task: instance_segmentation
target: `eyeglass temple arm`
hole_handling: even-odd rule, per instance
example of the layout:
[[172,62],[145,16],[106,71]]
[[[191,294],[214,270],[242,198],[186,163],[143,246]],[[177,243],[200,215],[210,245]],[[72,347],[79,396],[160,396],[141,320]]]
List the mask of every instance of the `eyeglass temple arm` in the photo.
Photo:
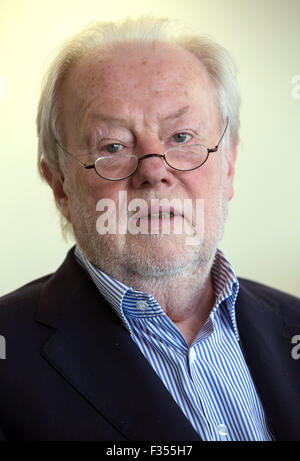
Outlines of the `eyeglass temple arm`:
[[86,165],[86,164],[82,162],[72,154],[63,148],[57,140],[56,139],[56,143],[63,151],[64,152],[69,155],[69,156],[75,160],[80,164],[86,169],[93,169],[94,167],[94,165]]
[[219,146],[223,138],[228,127],[229,122],[229,118],[227,116],[226,123],[226,124],[222,134],[218,143],[215,147],[216,148],[208,149],[208,153],[212,153],[218,151]]

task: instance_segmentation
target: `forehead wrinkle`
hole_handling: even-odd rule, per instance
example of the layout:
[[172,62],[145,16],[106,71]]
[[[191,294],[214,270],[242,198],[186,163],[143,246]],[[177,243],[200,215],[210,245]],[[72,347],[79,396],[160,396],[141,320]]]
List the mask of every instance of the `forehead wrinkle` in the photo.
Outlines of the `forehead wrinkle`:
[[[128,128],[130,123],[129,123],[128,119],[108,116],[104,113],[99,112],[91,114],[90,119],[93,123],[94,121],[98,121],[110,124],[117,125]],[[159,116],[158,121],[161,122],[173,121],[181,117],[189,111],[190,107],[191,106],[187,105],[171,113],[166,116],[162,117]]]
[[98,113],[92,113],[90,117],[90,119],[93,123],[94,121],[99,122],[97,121],[101,122],[106,123],[106,124],[117,125],[128,128],[129,124],[129,123],[128,119],[107,116],[106,114],[100,112]]
[[[200,83],[202,87],[201,92],[206,93],[207,85],[210,81],[203,66],[197,61],[197,66],[194,66],[194,60],[190,59],[182,64],[181,73],[175,72],[170,62],[172,72],[166,68],[165,60],[168,64],[169,57],[157,55],[156,60],[150,60],[144,67],[143,71],[137,74],[136,56],[130,57],[124,56],[118,54],[100,61],[94,59],[80,62],[72,79],[73,89],[72,100],[76,99],[76,105],[70,113],[76,120],[78,134],[85,130],[93,129],[91,125],[96,125],[98,121],[134,130],[157,127],[158,123],[176,120],[194,107],[193,99],[186,99]],[[120,59],[125,72],[114,73],[114,68],[120,65]],[[168,97],[171,102],[177,99],[177,105],[168,104]],[[152,62],[156,63],[156,68],[151,68]],[[185,81],[183,74],[190,77]],[[125,76],[130,82],[127,86]],[[79,112],[74,115],[74,109]],[[144,105],[145,98],[148,105]],[[174,94],[178,95],[174,100]]]
[[89,115],[89,110],[95,100],[98,99],[98,92],[100,87],[104,93],[107,86],[107,83],[103,77],[103,72],[99,73],[99,71],[103,65],[103,60],[96,62],[97,66],[95,69],[95,62],[83,61],[78,62],[71,77],[71,85],[73,88],[73,98],[76,102],[76,109],[78,112],[77,117],[78,129],[81,125],[85,126],[89,121],[90,113]]

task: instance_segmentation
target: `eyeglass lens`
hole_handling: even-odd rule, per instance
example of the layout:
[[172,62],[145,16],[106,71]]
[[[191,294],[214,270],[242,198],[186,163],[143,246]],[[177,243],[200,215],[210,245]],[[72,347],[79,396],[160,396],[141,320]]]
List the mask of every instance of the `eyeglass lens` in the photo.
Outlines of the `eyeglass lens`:
[[[114,154],[116,155],[107,156],[98,158],[95,163],[95,169],[99,175],[107,179],[121,179],[131,175],[137,168],[139,161],[135,155],[129,154],[120,155]],[[184,171],[190,170],[201,166],[206,160],[208,156],[208,151],[206,147],[200,144],[182,148],[175,148],[168,150],[165,154],[166,161],[170,167]]]

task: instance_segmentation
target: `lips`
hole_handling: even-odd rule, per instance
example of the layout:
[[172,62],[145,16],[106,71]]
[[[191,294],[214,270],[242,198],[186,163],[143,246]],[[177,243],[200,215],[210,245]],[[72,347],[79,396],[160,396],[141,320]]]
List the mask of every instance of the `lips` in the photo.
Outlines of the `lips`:
[[169,199],[167,198],[153,198],[146,200],[138,198],[130,200],[128,208],[128,224],[133,234],[140,233],[161,233],[163,228],[163,233],[181,234],[186,232],[193,227],[192,223],[193,209],[190,203],[186,203],[188,199],[174,198]]
[[168,218],[169,219],[175,216],[174,215],[172,212],[161,212],[161,211],[158,213],[154,213],[148,214],[148,218],[153,219],[164,219]]
[[[175,230],[175,225],[180,226],[179,231],[175,232],[176,233],[182,233],[182,227],[183,211],[180,206],[175,207],[167,203],[161,203],[157,203],[145,204],[145,207],[141,207],[137,217],[136,224],[142,233],[149,234],[149,233],[153,234],[168,233],[166,234],[174,233]],[[165,226],[166,224],[167,228]]]
[[140,215],[140,219],[168,219],[173,218],[177,216],[182,217],[184,217],[183,212],[181,208],[168,205],[164,204],[154,203],[156,204],[152,204],[148,205],[148,213],[144,215]]

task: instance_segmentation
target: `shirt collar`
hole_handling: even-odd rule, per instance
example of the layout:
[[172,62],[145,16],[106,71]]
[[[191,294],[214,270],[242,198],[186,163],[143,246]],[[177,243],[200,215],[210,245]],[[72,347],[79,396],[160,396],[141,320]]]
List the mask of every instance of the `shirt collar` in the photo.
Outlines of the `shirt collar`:
[[235,305],[239,290],[239,283],[233,268],[222,251],[218,249],[216,253],[213,265],[211,271],[211,275],[216,298],[215,305],[211,313],[213,316],[223,302],[226,306],[230,317],[233,330],[237,340],[239,340],[239,336],[236,319]]
[[[147,293],[136,291],[103,272],[88,261],[78,246],[75,246],[75,255],[78,261],[87,272],[102,295],[114,310],[131,334],[131,329],[126,317],[128,315],[133,315],[137,317],[151,317],[155,315],[163,315],[162,309],[157,302],[154,297]],[[236,322],[235,305],[239,289],[239,283],[232,267],[221,250],[217,249],[216,253],[211,271],[212,280],[215,293],[216,301],[210,315],[214,316],[223,302],[228,310],[233,330],[237,340],[239,340],[239,336]],[[149,308],[145,311],[135,308],[136,302],[147,301]]]

